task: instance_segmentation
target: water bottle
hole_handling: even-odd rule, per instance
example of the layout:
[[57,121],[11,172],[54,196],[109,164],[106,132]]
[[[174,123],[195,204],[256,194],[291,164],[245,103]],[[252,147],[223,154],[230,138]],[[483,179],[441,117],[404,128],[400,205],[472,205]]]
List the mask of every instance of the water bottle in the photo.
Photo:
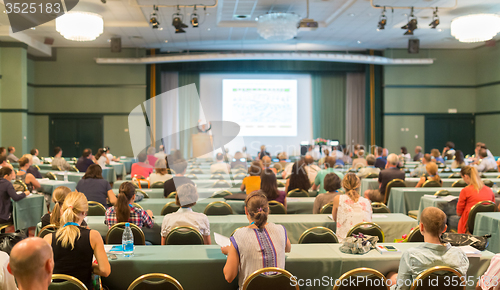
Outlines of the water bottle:
[[64,182],[68,182],[68,171],[64,171]]
[[126,223],[124,233],[123,231],[122,240],[123,253],[125,257],[129,257],[133,255],[134,249],[134,239],[132,231],[130,227],[130,223]]

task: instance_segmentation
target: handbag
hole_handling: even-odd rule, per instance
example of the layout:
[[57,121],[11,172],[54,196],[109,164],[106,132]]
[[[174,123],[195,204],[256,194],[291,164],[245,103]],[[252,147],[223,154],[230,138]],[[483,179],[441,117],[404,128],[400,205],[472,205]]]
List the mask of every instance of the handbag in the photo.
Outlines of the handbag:
[[10,255],[10,253],[15,244],[28,237],[21,231],[19,230],[14,233],[1,233],[0,236],[0,251],[3,251]]
[[441,239],[442,243],[449,243],[453,246],[465,246],[469,245],[477,249],[477,250],[484,251],[487,247],[489,243],[488,238],[492,237],[489,235],[479,236],[475,236],[468,234],[462,234],[446,232],[442,234]]
[[368,252],[375,247],[378,241],[378,237],[376,236],[365,235],[362,233],[354,234],[350,237],[345,238],[342,245],[339,250],[344,253],[353,254],[364,254]]

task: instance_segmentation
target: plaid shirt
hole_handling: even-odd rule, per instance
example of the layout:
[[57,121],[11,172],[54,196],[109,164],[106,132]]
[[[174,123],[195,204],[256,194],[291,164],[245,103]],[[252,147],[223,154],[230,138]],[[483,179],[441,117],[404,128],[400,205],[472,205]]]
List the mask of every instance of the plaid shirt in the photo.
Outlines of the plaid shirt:
[[[151,217],[147,213],[147,212],[141,209],[135,207],[131,207],[130,217],[128,222],[136,225],[141,228],[144,226],[151,228],[153,227],[154,223]],[[105,217],[105,222],[108,226],[110,228],[118,222],[116,215],[115,208],[114,206],[107,209]]]

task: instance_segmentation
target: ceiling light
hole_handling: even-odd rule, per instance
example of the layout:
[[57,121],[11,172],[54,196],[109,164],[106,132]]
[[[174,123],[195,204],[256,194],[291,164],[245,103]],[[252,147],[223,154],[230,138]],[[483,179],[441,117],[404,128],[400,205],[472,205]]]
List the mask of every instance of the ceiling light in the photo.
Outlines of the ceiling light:
[[411,12],[408,18],[408,23],[402,27],[400,28],[407,30],[404,34],[405,35],[414,35],[414,30],[418,29],[417,24],[418,24],[417,19],[414,15],[414,9],[412,6],[411,11]]
[[185,30],[182,28],[188,28],[188,26],[187,25],[183,23],[183,16],[184,15],[180,14],[180,9],[178,5],[177,7],[177,11],[176,13],[172,15],[173,20],[172,21],[172,26],[176,27],[175,28],[175,33],[185,33]]
[[363,43],[362,42],[358,40],[357,43],[359,44]]
[[103,21],[102,16],[97,14],[86,12],[68,12],[61,16],[56,18],[56,31],[60,33],[64,38],[75,41],[90,41],[94,40],[103,33]]
[[155,4],[153,7],[153,10],[155,10],[151,13],[150,18],[150,24],[153,29],[158,29],[160,25],[159,21],[157,20],[159,19],[158,16],[157,11],[158,13],[158,8]]
[[500,30],[500,16],[495,14],[475,14],[458,17],[452,20],[451,25],[451,35],[453,36],[461,42],[471,43],[476,42],[481,42],[490,40],[497,35]]
[[196,4],[194,7],[194,10],[192,14],[191,15],[191,23],[193,28],[197,28],[199,25],[198,19],[199,19],[198,15],[196,13]]
[[354,13],[350,13],[349,15],[350,17],[354,17],[356,15]]
[[168,40],[163,41],[166,43],[168,43]]
[[435,29],[440,23],[439,16],[437,14],[438,10],[437,6],[436,9],[433,13],[433,19],[431,23],[428,25],[433,29]]
[[385,28],[386,23],[387,25],[387,18],[385,14],[386,10],[385,6],[384,8],[381,15],[379,19],[378,26],[378,30],[384,30]]
[[259,16],[257,25],[257,31],[261,37],[267,40],[278,41],[283,41],[293,39],[297,34],[297,26],[301,18],[297,15],[292,13],[279,13],[274,12]]

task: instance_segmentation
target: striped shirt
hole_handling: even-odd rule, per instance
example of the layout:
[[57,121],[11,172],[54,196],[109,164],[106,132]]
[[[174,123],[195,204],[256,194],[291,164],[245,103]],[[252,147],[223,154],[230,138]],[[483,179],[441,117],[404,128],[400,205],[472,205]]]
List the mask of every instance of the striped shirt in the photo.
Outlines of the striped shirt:
[[[145,226],[149,228],[153,227],[154,223],[151,217],[147,213],[147,212],[142,209],[134,207],[130,207],[131,210],[130,215],[128,222],[136,225],[141,228]],[[105,217],[105,222],[108,226],[110,228],[118,222],[116,214],[115,208],[114,206],[107,209]]]

